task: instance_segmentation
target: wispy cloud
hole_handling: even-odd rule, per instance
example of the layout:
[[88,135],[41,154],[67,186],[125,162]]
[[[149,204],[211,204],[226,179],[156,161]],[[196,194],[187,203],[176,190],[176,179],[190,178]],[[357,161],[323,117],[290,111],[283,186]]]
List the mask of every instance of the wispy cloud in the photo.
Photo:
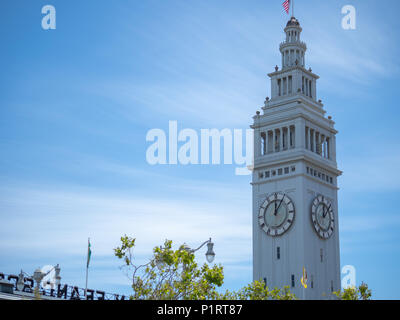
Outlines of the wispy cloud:
[[[122,195],[104,191],[82,189],[73,191],[54,188],[50,190],[36,187],[35,189],[25,188],[12,189],[3,187],[0,202],[3,223],[1,227],[0,251],[15,252],[22,248],[35,251],[46,250],[59,250],[72,255],[81,253],[86,237],[91,236],[96,246],[96,254],[111,256],[113,247],[117,244],[120,236],[126,234],[138,237],[138,254],[149,254],[153,246],[161,244],[164,239],[171,239],[179,243],[185,242],[193,246],[211,236],[216,243],[219,261],[241,261],[248,256],[248,247],[243,245],[243,241],[249,242],[251,235],[250,216],[245,207],[239,207],[232,203],[228,195],[221,195],[220,203],[204,201],[201,192],[198,199],[176,200],[163,196],[140,198],[128,194]],[[30,229],[19,230],[21,220]]]
[[[342,166],[344,173],[342,177],[340,177],[340,187],[347,192],[358,192],[373,191],[377,192],[396,191],[400,190],[400,173],[398,169],[398,165],[400,162],[400,154],[394,148],[387,152],[382,152],[380,154],[371,153],[367,156],[362,158],[358,157],[351,158],[347,158],[343,161]],[[382,151],[383,149],[378,150]]]

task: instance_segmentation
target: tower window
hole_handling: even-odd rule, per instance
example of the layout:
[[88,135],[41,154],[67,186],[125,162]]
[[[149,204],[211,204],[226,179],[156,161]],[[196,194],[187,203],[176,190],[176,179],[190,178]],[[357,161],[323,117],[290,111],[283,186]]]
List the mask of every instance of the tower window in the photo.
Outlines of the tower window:
[[282,175],[283,171],[281,167],[279,170],[278,168],[278,175]]
[[308,80],[309,79],[305,78],[305,94],[308,95]]
[[335,291],[334,290],[333,285],[333,280],[331,280],[331,292]]
[[259,179],[262,179],[264,176],[263,172],[259,172]]
[[291,287],[294,288],[295,286],[295,277],[293,273],[291,276]]
[[326,155],[329,160],[330,158],[330,140],[327,136],[326,141]]
[[287,174],[289,173],[289,167],[285,167],[284,169],[284,173]]
[[292,166],[291,169],[292,172],[295,172],[296,171],[296,167],[294,166]]
[[261,155],[265,155],[266,153],[266,134],[267,133],[263,132],[261,134]]
[[305,145],[306,149],[309,149],[309,129],[307,126],[305,129]]
[[283,129],[281,130],[282,132],[282,147],[284,151],[287,147],[287,144],[286,139],[288,135],[288,132]]
[[279,261],[280,257],[280,247],[277,247],[277,258]]
[[274,152],[279,152],[280,150],[280,142],[279,144],[280,138],[280,130],[275,130],[275,137],[274,148]]
[[270,153],[274,151],[273,146],[273,131],[268,131],[267,140],[268,138],[267,148],[268,146],[267,151],[269,153]]
[[313,282],[314,278],[313,280],[313,275],[311,275],[311,285],[310,283],[311,288],[314,288],[314,280]]
[[323,250],[321,247],[320,252],[320,261],[322,264],[323,260]]
[[287,79],[285,76],[283,79],[283,88],[282,92],[283,90],[283,95],[286,95],[287,93]]
[[281,96],[282,92],[281,83],[281,79],[279,79],[277,80],[278,88],[278,96]]
[[295,147],[295,134],[296,128],[297,127],[293,126],[290,128],[291,136],[290,134],[290,139],[291,147]]
[[270,171],[266,171],[265,174],[265,178],[269,178],[270,176]]
[[267,286],[267,278],[265,277],[263,278],[264,284],[265,289]]

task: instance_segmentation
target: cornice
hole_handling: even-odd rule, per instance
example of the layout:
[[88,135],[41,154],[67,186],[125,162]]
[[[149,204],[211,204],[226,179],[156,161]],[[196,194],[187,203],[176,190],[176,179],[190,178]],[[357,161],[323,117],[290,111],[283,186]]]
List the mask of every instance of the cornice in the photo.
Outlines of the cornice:
[[316,79],[317,79],[321,78],[316,74],[308,70],[301,66],[295,66],[287,68],[286,68],[267,74],[270,77],[277,76],[289,71],[292,71],[297,69]]

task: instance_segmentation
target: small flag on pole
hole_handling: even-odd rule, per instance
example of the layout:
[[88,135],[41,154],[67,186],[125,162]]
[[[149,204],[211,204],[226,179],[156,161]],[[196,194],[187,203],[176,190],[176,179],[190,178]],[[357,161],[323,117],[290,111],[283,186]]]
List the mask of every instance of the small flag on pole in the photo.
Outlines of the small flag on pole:
[[287,14],[289,14],[290,6],[290,4],[291,0],[285,0],[282,5],[283,5],[284,8]]
[[305,289],[306,287],[307,289],[307,283],[308,279],[307,274],[305,267],[303,267],[303,276],[301,278],[301,283]]
[[91,255],[91,250],[90,237],[88,240],[88,247],[87,262],[87,269],[89,266]]

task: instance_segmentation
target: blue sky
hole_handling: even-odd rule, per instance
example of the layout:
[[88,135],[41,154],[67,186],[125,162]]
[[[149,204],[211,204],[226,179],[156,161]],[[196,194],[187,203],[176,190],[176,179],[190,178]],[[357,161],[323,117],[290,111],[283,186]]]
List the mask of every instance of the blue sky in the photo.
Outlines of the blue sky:
[[[1,77],[0,82],[0,271],[6,273],[31,272],[41,265],[61,263],[63,282],[84,287],[87,237],[91,237],[93,254],[88,286],[110,292],[129,293],[129,282],[119,269],[120,263],[111,252],[123,233],[137,237],[137,258],[142,261],[150,256],[151,249],[168,238],[179,244],[185,242],[194,247],[211,236],[215,242],[216,262],[225,265],[225,288],[237,289],[251,281],[251,197],[250,176],[234,176],[234,165],[167,165],[150,166],[146,161],[146,133],[153,128],[168,129],[168,120],[177,120],[179,129],[188,128],[248,128],[256,111],[270,92],[268,74],[280,62],[279,43],[284,40],[283,28],[288,19],[281,6],[282,1],[174,1],[112,1],[1,0],[0,32],[3,44],[0,54]],[[400,219],[398,200],[400,185],[399,110],[397,101],[400,51],[397,21],[398,1],[353,0],[337,1],[298,0],[296,4],[296,15],[303,28],[302,40],[307,43],[306,65],[321,77],[318,83],[318,98],[322,99],[328,114],[336,121],[338,166],[345,173],[339,179],[339,206],[341,265],[353,264],[357,271],[357,282],[368,282],[376,299],[399,299]],[[41,8],[48,3],[57,9],[57,30],[44,31],[41,27]],[[357,9],[357,30],[341,29],[341,8],[349,3]],[[201,251],[197,258],[202,263],[205,259]]]

